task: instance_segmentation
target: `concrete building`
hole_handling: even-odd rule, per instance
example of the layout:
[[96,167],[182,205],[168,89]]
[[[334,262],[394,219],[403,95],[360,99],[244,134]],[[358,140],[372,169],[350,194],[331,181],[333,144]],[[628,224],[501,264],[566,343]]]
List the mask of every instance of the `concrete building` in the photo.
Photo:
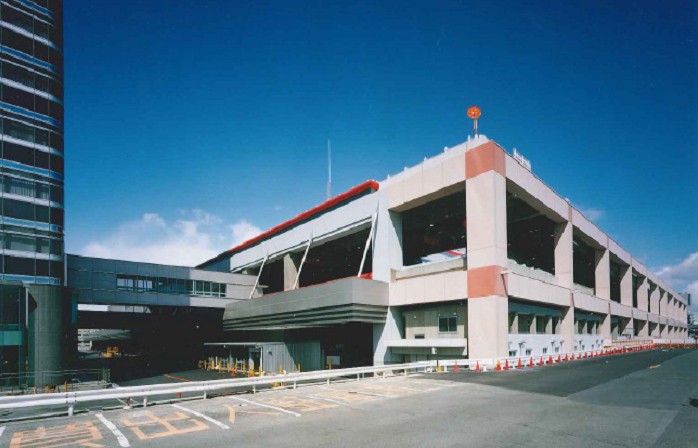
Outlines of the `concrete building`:
[[61,370],[64,360],[63,344],[71,339],[73,319],[70,293],[63,288],[65,274],[63,248],[64,220],[63,101],[62,2],[58,0],[1,0],[0,5],[0,186],[0,353],[0,364],[4,375],[27,375],[34,371]]
[[[223,312],[226,305],[249,298],[254,287],[256,277],[237,274],[199,270],[187,267],[86,257],[68,254],[67,259],[67,281],[77,305],[77,326],[79,330],[78,339],[82,346],[91,346],[93,341],[99,347],[113,345],[130,352],[146,352],[170,359],[184,359],[193,356],[200,359],[203,343],[221,338]],[[117,339],[113,330],[122,330],[128,337]]]
[[520,153],[510,154],[485,136],[478,136],[381,182],[368,181],[198,266],[203,269],[257,276],[256,292],[251,299],[227,305],[223,325],[230,335],[226,340],[253,341],[292,341],[319,340],[323,355],[344,366],[440,358],[490,358],[561,353],[597,349],[613,338],[684,338],[687,330],[687,301],[536,176]]

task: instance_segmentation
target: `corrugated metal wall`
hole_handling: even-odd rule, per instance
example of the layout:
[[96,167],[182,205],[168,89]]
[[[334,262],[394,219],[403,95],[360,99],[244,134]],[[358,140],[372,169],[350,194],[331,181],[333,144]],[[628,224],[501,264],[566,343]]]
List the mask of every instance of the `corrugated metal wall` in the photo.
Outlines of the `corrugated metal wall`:
[[277,373],[280,368],[289,372],[297,372],[299,363],[302,371],[322,370],[322,365],[320,341],[307,341],[302,342],[263,345],[262,362],[265,371]]

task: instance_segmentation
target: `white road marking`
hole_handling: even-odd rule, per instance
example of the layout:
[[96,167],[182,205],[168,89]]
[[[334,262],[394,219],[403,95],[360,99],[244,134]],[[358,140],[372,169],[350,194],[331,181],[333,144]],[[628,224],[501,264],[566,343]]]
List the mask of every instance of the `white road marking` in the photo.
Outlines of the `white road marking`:
[[301,417],[301,414],[282,408],[256,402],[236,397],[229,397],[232,399],[241,401],[246,403],[263,407],[271,409],[289,414],[293,415],[297,417]]
[[392,397],[392,395],[388,395],[375,393],[360,391],[358,391],[350,390],[349,393],[353,393],[371,396],[383,397],[388,398],[388,397]]
[[1,426],[0,429],[0,437],[1,437],[5,429],[5,426]]
[[104,417],[101,413],[94,414],[114,435],[117,439],[121,447],[130,447],[130,444],[127,439],[119,429],[110,421]]
[[341,401],[323,397],[322,396],[312,395],[304,395],[307,397],[315,399],[323,400],[340,405],[346,405],[346,403]]
[[224,429],[230,429],[230,427],[204,414],[176,404],[172,404],[171,406],[184,411],[190,413],[206,420]]

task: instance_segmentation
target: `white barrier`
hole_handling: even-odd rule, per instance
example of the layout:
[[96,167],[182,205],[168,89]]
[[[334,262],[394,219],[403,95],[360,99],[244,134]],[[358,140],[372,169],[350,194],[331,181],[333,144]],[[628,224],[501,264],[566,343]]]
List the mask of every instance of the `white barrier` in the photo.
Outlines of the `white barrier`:
[[8,409],[63,405],[68,406],[68,415],[72,415],[74,404],[108,400],[143,398],[143,405],[146,406],[148,397],[196,392],[202,393],[205,399],[209,393],[235,389],[250,390],[254,392],[261,386],[272,386],[279,383],[291,385],[295,389],[298,383],[323,381],[328,383],[334,378],[356,377],[357,380],[367,375],[384,376],[398,372],[429,372],[460,368],[474,370],[490,368],[496,370],[503,370],[546,365],[655,348],[654,343],[640,346],[618,347],[579,352],[571,352],[533,356],[480,359],[434,360],[400,364],[293,373],[258,377],[175,383],[123,387],[108,389],[53,393],[49,394],[0,397],[0,409]]
[[68,414],[72,416],[73,404],[116,399],[130,399],[143,397],[146,405],[148,397],[196,392],[202,392],[205,399],[208,393],[237,388],[255,391],[259,386],[271,386],[280,382],[292,384],[294,389],[299,382],[328,381],[334,378],[355,377],[359,379],[370,374],[381,376],[397,371],[405,372],[422,370],[427,371],[437,365],[435,361],[424,361],[413,363],[317,371],[258,377],[225,379],[221,380],[158,384],[153,385],[121,387],[113,389],[55,393],[38,395],[28,395],[5,397],[0,397],[0,409],[7,409],[62,405],[68,405]]

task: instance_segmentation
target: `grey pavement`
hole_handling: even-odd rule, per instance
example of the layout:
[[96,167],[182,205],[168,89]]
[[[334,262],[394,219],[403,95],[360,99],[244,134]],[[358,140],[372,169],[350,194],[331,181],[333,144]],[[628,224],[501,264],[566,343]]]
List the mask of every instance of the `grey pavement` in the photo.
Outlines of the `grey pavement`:
[[698,350],[674,350],[638,353],[507,372],[434,374],[349,381],[250,394],[232,395],[168,405],[90,413],[72,417],[3,424],[0,446],[16,447],[107,446],[187,447],[209,445],[232,446],[338,446],[585,447],[698,447],[698,408],[690,405],[690,396],[698,384]]

